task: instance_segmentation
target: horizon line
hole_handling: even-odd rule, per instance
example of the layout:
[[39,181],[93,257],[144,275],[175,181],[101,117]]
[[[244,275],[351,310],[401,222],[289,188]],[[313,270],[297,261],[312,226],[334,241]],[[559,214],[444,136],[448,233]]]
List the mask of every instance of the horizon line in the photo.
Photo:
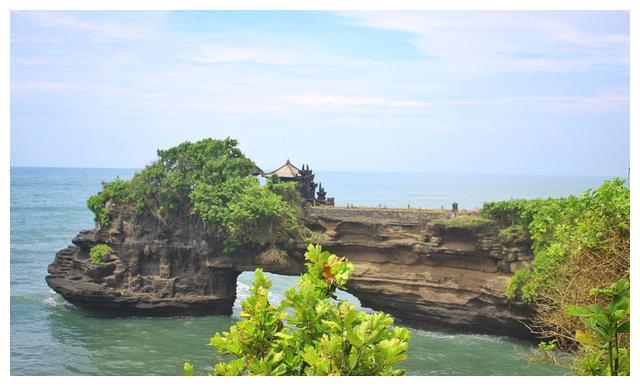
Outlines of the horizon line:
[[[521,173],[509,172],[505,173],[501,172],[439,172],[428,171],[406,170],[400,171],[378,170],[331,170],[311,169],[316,172],[355,173],[373,173],[396,174],[421,174],[444,175],[475,175],[480,176],[484,175],[489,176],[522,176],[561,177],[580,177],[603,178],[613,178],[620,177],[628,179],[628,174],[627,176],[611,174],[607,175],[573,174],[528,173],[526,172]],[[145,167],[115,167],[93,166],[44,166],[22,165],[10,165],[10,169],[16,168],[35,169],[82,169],[105,170],[141,170]]]

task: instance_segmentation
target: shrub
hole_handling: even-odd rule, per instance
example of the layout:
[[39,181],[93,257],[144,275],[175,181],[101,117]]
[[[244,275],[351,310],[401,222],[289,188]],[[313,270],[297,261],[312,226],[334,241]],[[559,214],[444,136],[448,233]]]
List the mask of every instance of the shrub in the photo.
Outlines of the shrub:
[[110,215],[111,211],[116,204],[126,202],[130,197],[130,183],[131,182],[119,179],[104,184],[102,191],[97,194],[90,197],[87,202],[88,208],[93,212],[95,217],[94,219],[97,223],[105,226],[109,226],[112,220]]
[[548,200],[538,199],[531,200],[517,199],[513,200],[494,202],[489,202],[484,204],[481,210],[482,215],[495,221],[502,227],[507,227],[517,225],[522,225],[527,226],[532,221],[534,210]]
[[[256,270],[251,294],[242,305],[241,320],[227,332],[215,334],[210,343],[221,353],[236,358],[228,362],[221,362],[215,365],[212,375],[402,375],[405,371],[395,366],[405,359],[408,347],[409,333],[405,328],[393,327],[393,318],[383,313],[370,314],[356,310],[355,306],[345,301],[337,302],[335,298],[335,290],[345,286],[354,267],[345,259],[325,251],[319,246],[309,245],[305,254],[307,270],[301,277],[297,287],[288,289],[281,304],[276,307],[269,302],[268,293],[271,283],[260,269]],[[184,373],[192,373],[192,367],[187,362]],[[291,309],[291,315],[287,314],[286,309]]]
[[97,265],[103,263],[103,258],[108,256],[112,253],[112,249],[108,245],[104,244],[95,244],[90,250],[89,256],[92,263]]
[[297,209],[289,204],[280,196],[269,189],[260,186],[256,178],[232,178],[217,186],[199,183],[195,187],[190,196],[193,203],[193,213],[197,213],[204,222],[212,222],[219,225],[226,232],[225,245],[225,252],[232,252],[239,246],[249,242],[262,246],[280,241],[287,241],[298,236],[301,226]]
[[566,315],[564,311],[570,304],[586,307],[593,301],[589,294],[590,288],[605,288],[629,276],[630,228],[630,192],[623,179],[606,180],[597,190],[589,190],[581,195],[558,199],[516,200],[485,204],[481,214],[507,226],[523,227],[531,237],[534,256],[533,268],[516,271],[505,292],[510,299],[520,295],[524,300],[533,304],[536,312],[532,328],[544,337],[556,338],[561,347],[571,347],[576,345],[575,332],[579,327],[577,320]]
[[606,308],[594,303],[586,307],[571,305],[566,310],[567,315],[580,318],[584,321],[586,330],[577,330],[576,338],[580,344],[580,355],[575,363],[574,370],[577,375],[630,375],[630,351],[628,347],[628,343],[630,330],[630,288],[629,281],[623,279],[604,289],[591,289],[590,296],[604,296],[608,301]]

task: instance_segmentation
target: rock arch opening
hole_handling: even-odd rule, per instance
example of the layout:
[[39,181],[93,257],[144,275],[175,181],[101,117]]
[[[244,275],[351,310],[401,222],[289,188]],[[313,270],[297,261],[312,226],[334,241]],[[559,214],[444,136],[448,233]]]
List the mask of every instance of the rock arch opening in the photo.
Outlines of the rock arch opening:
[[[299,279],[299,275],[287,275],[268,272],[265,272],[266,276],[272,281],[272,286],[269,291],[269,301],[273,304],[279,304],[284,299],[285,291],[289,288],[297,285]],[[237,276],[236,291],[236,297],[233,306],[233,310],[232,314],[235,318],[239,318],[240,312],[242,308],[241,303],[247,299],[250,294],[250,290],[255,276],[253,271],[244,271]],[[361,301],[354,295],[346,291],[340,290],[336,290],[337,300],[343,300],[348,301],[353,304],[359,309],[367,311],[373,311],[369,308],[363,307]]]

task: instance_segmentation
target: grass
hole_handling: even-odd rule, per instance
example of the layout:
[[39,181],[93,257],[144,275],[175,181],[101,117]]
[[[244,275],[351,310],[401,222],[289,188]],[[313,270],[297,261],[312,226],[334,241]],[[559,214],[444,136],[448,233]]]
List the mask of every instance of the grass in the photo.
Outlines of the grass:
[[472,227],[472,228],[485,226],[489,225],[493,223],[493,221],[476,215],[459,215],[455,217],[449,218],[434,219],[429,223],[436,226],[451,227],[463,227],[467,228]]

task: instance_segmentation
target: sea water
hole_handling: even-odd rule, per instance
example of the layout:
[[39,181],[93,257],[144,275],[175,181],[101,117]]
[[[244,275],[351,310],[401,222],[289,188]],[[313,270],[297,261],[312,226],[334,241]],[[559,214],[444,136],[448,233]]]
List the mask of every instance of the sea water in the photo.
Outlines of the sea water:
[[[55,253],[69,244],[79,230],[93,228],[93,216],[86,206],[86,199],[100,190],[101,182],[118,178],[130,178],[136,170],[124,169],[11,168],[10,251],[10,370],[12,375],[180,375],[183,362],[191,361],[201,373],[209,370],[219,359],[216,350],[207,344],[214,332],[226,330],[238,320],[239,302],[247,297],[252,278],[251,272],[242,273],[238,280],[238,296],[232,316],[149,318],[99,318],[88,315],[68,303],[45,284],[47,266],[53,261]],[[316,172],[316,181],[321,181],[330,196],[335,196],[337,205],[355,205],[399,207],[448,208],[452,202],[459,202],[461,208],[474,209],[486,201],[514,198],[555,197],[578,193],[601,185],[603,177],[481,176],[393,173]],[[402,363],[409,375],[559,375],[567,373],[567,369],[549,364],[530,364],[533,347],[530,343],[509,338],[484,335],[450,334],[414,329],[410,329],[412,335],[407,361]],[[268,274],[273,282],[272,297],[275,302],[282,298],[285,289],[296,283],[296,277]],[[358,300],[349,294],[340,294],[358,305]]]

